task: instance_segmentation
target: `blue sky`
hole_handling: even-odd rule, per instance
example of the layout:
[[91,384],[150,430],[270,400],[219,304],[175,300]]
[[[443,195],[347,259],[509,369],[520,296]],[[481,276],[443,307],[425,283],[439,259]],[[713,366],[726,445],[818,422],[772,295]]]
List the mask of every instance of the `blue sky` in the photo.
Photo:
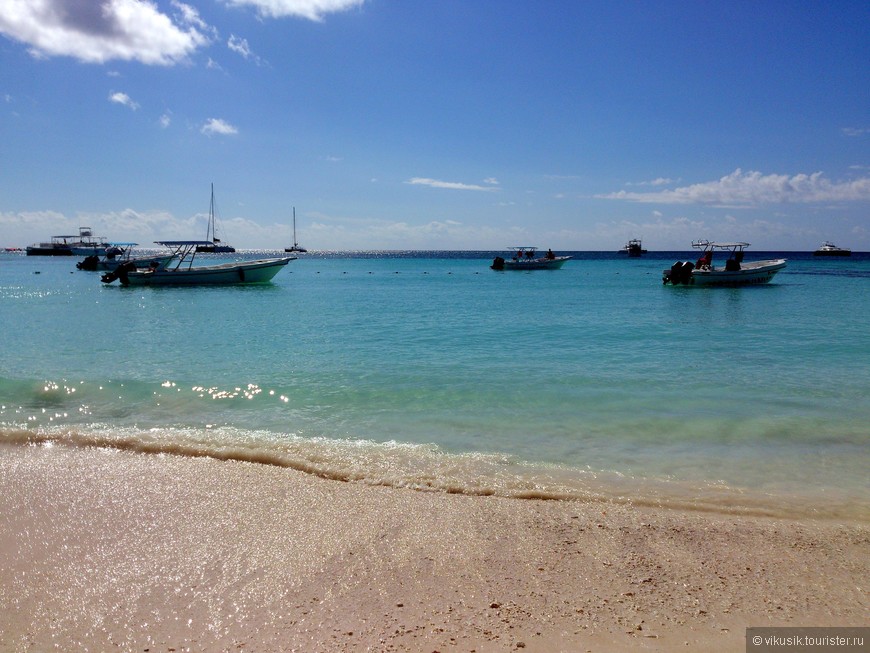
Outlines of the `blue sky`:
[[616,250],[633,237],[652,250],[688,249],[691,239],[748,240],[755,249],[810,250],[826,239],[856,250],[870,250],[870,8],[867,2],[630,1],[406,0],[5,0],[0,3],[0,246],[21,246],[87,225],[111,241],[204,238],[211,186],[214,182],[221,236],[238,248],[282,248],[292,243],[291,209],[296,206],[298,241],[310,249],[494,249],[525,244],[562,250]]

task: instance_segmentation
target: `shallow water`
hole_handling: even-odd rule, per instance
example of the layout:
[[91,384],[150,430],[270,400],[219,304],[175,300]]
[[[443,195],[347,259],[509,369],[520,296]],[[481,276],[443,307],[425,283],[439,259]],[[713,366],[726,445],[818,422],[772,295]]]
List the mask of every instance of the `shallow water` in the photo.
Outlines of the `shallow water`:
[[[744,288],[694,288],[662,286],[661,270],[691,252],[651,253],[637,260],[613,253],[579,253],[559,271],[494,272],[487,268],[494,252],[308,253],[282,270],[271,284],[245,287],[129,288],[101,285],[98,273],[76,272],[73,259],[0,255],[0,344],[0,442],[126,447],[134,450],[256,460],[341,479],[470,493],[603,499],[779,515],[870,519],[870,332],[870,256],[820,260],[806,254],[784,253],[790,264],[770,285]],[[746,259],[771,258],[772,253],[755,253]]]

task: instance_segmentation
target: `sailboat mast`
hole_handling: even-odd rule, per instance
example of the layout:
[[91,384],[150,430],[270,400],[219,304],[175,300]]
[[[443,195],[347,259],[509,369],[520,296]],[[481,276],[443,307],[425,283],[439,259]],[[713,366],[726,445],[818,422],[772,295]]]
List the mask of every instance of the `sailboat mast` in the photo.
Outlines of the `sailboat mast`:
[[294,244],[294,248],[298,246],[296,235],[296,222],[295,209],[295,205],[293,208],[293,230]]
[[211,197],[210,204],[209,221],[207,229],[207,234],[206,239],[214,242],[213,239],[215,235],[214,216],[214,198],[213,181],[211,184]]

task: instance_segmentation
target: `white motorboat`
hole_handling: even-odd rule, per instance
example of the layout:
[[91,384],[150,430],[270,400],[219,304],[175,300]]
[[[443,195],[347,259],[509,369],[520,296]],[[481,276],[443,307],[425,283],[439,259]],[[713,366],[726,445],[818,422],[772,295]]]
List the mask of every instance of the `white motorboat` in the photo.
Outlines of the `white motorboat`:
[[832,243],[826,240],[818,249],[814,251],[814,256],[851,256],[851,250],[846,248],[837,247]]
[[79,235],[66,235],[52,236],[50,242],[37,243],[26,247],[26,256],[85,256],[94,255],[101,256],[105,254],[107,246],[105,237],[94,236],[90,227],[79,227]]
[[557,256],[550,250],[542,257],[537,255],[537,248],[532,246],[507,248],[511,251],[507,259],[500,256],[495,257],[491,265],[491,269],[499,271],[506,270],[552,270],[561,268],[564,263],[572,258],[571,256]]
[[[745,242],[727,243],[718,243],[703,240],[692,243],[694,248],[703,250],[703,254],[695,264],[690,261],[677,261],[668,269],[663,270],[663,284],[679,285],[720,286],[735,286],[765,284],[771,281],[777,272],[786,267],[787,259],[776,259],[748,262],[744,261],[745,248],[750,244]],[[715,250],[730,252],[724,266],[716,267],[713,263],[713,254]]]
[[268,282],[296,256],[269,259],[249,260],[241,260],[213,265],[193,266],[199,248],[211,241],[158,241],[157,243],[170,248],[174,258],[170,263],[162,267],[155,267],[147,269],[138,269],[130,265],[123,265],[101,277],[103,283],[111,283],[117,279],[123,286],[168,285],[228,285],[251,284]]
[[104,256],[91,255],[76,264],[77,269],[88,271],[113,271],[121,265],[131,264],[137,269],[163,267],[173,259],[175,255],[171,253],[152,255],[133,256],[132,252],[137,243],[127,242],[109,243]]

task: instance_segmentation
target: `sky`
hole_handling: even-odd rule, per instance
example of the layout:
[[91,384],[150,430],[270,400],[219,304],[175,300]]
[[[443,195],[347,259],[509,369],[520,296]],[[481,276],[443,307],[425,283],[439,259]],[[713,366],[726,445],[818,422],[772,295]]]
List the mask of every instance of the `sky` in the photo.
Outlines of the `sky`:
[[870,252],[870,4],[865,1],[726,0],[0,0],[0,247],[20,247],[87,226],[110,240],[140,242],[205,238],[213,183],[219,237],[239,249],[281,249],[293,243],[292,215],[295,206],[298,242],[311,250],[495,250],[524,245],[561,250],[615,251],[635,237],[649,250],[688,250],[692,240],[747,241],[757,250],[813,250],[823,241]]

